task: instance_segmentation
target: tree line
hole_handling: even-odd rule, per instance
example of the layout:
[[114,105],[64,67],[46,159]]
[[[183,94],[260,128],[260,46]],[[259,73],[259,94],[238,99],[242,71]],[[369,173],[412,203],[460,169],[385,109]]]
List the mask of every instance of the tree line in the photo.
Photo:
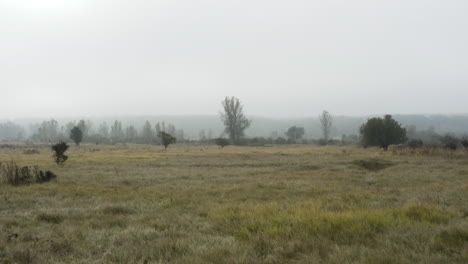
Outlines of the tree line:
[[[292,144],[306,144],[315,143],[320,145],[337,144],[361,144],[365,146],[379,146],[386,150],[390,144],[401,144],[411,140],[414,146],[417,140],[429,142],[435,138],[440,141],[447,140],[447,136],[443,137],[418,131],[412,126],[405,128],[389,115],[369,119],[359,128],[359,135],[342,135],[341,138],[331,137],[334,123],[332,115],[325,109],[318,117],[322,137],[318,140],[308,140],[304,138],[306,128],[295,125],[290,127],[281,134],[277,134],[268,138],[259,137],[253,138],[246,137],[246,130],[252,125],[252,120],[247,117],[244,110],[244,106],[237,97],[226,97],[221,102],[220,118],[224,128],[223,133],[215,136],[210,128],[207,132],[203,129],[199,133],[199,143],[214,143],[223,147],[230,144],[239,145]],[[162,122],[152,123],[148,120],[141,126],[125,125],[120,121],[116,120],[109,125],[104,121],[96,127],[90,120],[83,120],[68,122],[62,126],[54,119],[40,123],[29,138],[25,138],[23,128],[11,122],[0,123],[0,133],[9,140],[43,142],[74,141],[78,146],[81,142],[111,144],[122,143],[157,144],[167,145],[176,142],[189,142],[185,137],[184,130],[176,128],[173,124]]]

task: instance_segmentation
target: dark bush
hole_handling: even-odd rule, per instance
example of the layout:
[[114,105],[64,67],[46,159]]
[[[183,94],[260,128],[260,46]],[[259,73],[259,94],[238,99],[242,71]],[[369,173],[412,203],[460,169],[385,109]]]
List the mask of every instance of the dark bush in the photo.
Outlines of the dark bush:
[[34,166],[34,170],[35,178],[36,183],[42,183],[50,181],[56,178],[56,176],[53,172],[49,171],[42,172],[44,171],[40,170],[39,170],[38,166]]
[[11,185],[16,186],[24,184],[29,184],[33,182],[33,177],[29,168],[30,167],[19,167],[14,161],[10,161],[10,162],[4,164],[4,166],[2,163],[1,169],[7,183]]
[[278,137],[275,141],[275,144],[287,144],[287,140],[286,139],[282,137]]
[[409,147],[414,149],[415,148],[419,148],[423,146],[423,141],[419,139],[413,139],[409,141],[408,140],[408,145]]
[[13,160],[8,163],[4,164],[0,164],[1,171],[5,178],[6,183],[15,186],[32,184],[33,183],[44,183],[56,178],[56,176],[53,172],[49,171],[44,171],[40,170],[38,166],[28,167],[30,166],[19,167]]
[[464,135],[466,136],[463,136],[460,142],[461,144],[464,148],[468,148],[468,136]]
[[225,148],[223,147],[230,145],[230,141],[228,139],[224,138],[216,138],[215,140],[215,144],[221,147],[221,148]]
[[455,150],[457,149],[460,142],[458,138],[452,135],[450,135],[448,134],[441,138],[441,141],[443,145],[446,149]]
[[63,166],[63,164],[68,158],[68,156],[64,154],[67,149],[69,148],[68,144],[62,141],[52,146],[51,149],[52,149],[54,153],[53,156],[55,161],[59,166]]

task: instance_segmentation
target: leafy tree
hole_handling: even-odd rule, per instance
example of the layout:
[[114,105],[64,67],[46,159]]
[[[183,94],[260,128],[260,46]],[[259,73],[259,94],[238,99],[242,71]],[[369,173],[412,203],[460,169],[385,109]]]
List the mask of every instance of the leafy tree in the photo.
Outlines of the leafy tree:
[[68,144],[62,141],[58,143],[52,146],[51,149],[53,150],[54,154],[53,153],[54,160],[59,166],[63,166],[63,164],[68,158],[68,156],[64,154],[69,147]]
[[232,143],[238,144],[240,140],[244,135],[244,130],[250,126],[251,122],[244,114],[243,110],[243,106],[240,102],[238,98],[232,97],[226,97],[222,102],[224,113],[221,113],[221,118],[225,126],[225,131],[229,136]]
[[215,140],[215,144],[219,146],[220,146],[221,149],[225,147],[226,146],[230,145],[230,143],[228,139],[224,138],[216,138]]
[[303,127],[291,126],[293,127],[290,127],[286,133],[285,133],[288,138],[288,140],[296,143],[304,137],[305,131]]
[[378,146],[382,147],[385,151],[388,150],[388,146],[392,144],[400,144],[406,142],[407,138],[406,135],[406,129],[401,127],[401,126],[397,121],[393,119],[391,115],[385,115],[384,119],[380,118],[371,118],[364,124],[360,128],[361,140],[364,146]]
[[321,124],[321,128],[325,144],[327,144],[330,138],[330,135],[333,121],[331,116],[330,113],[324,110],[319,116],[319,120]]
[[77,126],[76,126],[72,128],[70,132],[70,139],[72,139],[74,141],[76,145],[80,145],[81,142],[83,138],[83,133],[81,129]]
[[176,138],[170,134],[163,131],[162,130],[158,136],[161,138],[161,141],[164,146],[166,151],[167,151],[167,147],[171,144],[176,142]]

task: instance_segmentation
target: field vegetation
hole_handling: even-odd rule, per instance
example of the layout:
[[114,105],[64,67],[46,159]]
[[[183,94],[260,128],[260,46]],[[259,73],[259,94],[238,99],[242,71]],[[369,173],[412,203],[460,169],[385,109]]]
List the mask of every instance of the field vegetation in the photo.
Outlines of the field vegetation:
[[15,186],[9,185],[2,176],[0,183],[0,263],[341,263],[468,263],[468,153],[464,150],[453,151],[431,148],[381,150],[376,148],[369,148],[329,146],[325,147],[309,146],[240,147],[194,146],[174,145],[166,152],[161,146],[141,145],[106,145],[71,146],[67,153],[69,157],[63,168],[54,163],[50,146],[19,146],[0,149],[0,162],[14,161],[20,166],[34,166],[53,171],[58,177],[47,183]]

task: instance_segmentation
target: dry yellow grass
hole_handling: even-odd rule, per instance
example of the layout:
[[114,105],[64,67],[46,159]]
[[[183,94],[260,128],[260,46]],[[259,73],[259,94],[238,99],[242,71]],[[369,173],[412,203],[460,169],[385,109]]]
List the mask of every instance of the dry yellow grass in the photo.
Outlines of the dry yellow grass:
[[50,151],[45,147],[39,147],[40,154],[25,155],[22,149],[0,149],[0,161],[14,160],[21,165],[38,165],[59,175],[56,181],[45,184],[16,187],[0,184],[0,263],[468,263],[468,155],[464,153],[393,151],[385,152],[375,149],[363,149],[352,147],[325,147],[297,146],[257,148],[231,147],[221,150],[214,146],[175,146],[164,152],[160,146],[129,145],[103,146],[86,145],[70,148],[70,159],[62,169],[53,164]]

